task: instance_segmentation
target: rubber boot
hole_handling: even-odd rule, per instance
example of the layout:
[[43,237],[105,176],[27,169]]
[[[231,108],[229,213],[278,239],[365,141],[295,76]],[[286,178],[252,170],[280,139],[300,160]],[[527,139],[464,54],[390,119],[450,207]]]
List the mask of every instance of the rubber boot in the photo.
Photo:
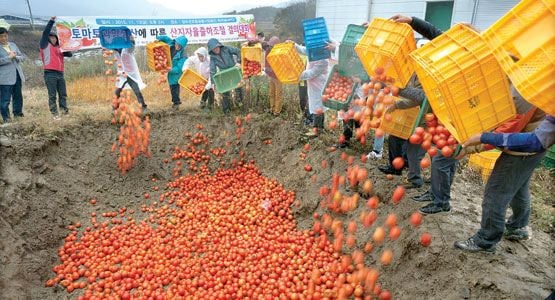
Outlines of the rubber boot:
[[324,127],[324,115],[322,114],[316,114],[312,116],[314,117],[313,125],[313,128],[306,133],[307,136],[309,137],[313,137],[317,136]]
[[222,98],[222,107],[223,111],[226,116],[230,115],[231,109],[231,105],[229,95],[224,95]]

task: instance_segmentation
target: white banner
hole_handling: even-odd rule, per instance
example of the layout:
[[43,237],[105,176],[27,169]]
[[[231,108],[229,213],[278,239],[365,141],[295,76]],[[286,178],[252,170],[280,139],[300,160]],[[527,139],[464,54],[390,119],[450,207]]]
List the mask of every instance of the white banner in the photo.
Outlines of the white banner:
[[56,24],[57,33],[64,51],[73,51],[96,48],[100,47],[99,26],[125,26],[129,28],[134,36],[137,45],[143,45],[155,40],[157,35],[167,35],[172,38],[182,35],[186,36],[190,44],[204,44],[211,38],[216,38],[222,42],[243,41],[256,38],[254,15],[228,15],[203,18],[188,19],[168,18],[134,17],[85,17],[65,16],[57,17]]

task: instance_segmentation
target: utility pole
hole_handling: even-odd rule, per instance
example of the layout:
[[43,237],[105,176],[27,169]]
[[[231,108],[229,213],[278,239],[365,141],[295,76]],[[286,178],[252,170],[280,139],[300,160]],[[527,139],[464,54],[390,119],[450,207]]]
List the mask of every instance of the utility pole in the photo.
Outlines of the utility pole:
[[29,12],[30,18],[30,26],[32,31],[34,31],[34,22],[31,8],[30,1],[31,0],[26,0]]

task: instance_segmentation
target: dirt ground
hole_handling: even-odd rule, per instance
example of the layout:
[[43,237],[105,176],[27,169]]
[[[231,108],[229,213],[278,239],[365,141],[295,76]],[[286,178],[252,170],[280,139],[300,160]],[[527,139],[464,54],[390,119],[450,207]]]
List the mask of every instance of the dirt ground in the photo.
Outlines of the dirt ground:
[[[54,275],[52,267],[58,263],[57,251],[69,231],[64,228],[76,220],[88,225],[88,217],[94,208],[100,212],[120,207],[137,208],[156,199],[163,189],[154,193],[151,178],[155,177],[163,182],[171,181],[172,163],[167,164],[162,161],[170,157],[173,147],[183,143],[183,132],[193,131],[196,123],[203,123],[214,144],[222,144],[234,136],[234,120],[192,111],[155,113],[152,118],[151,151],[153,156],[149,159],[142,157],[134,168],[125,176],[119,174],[110,148],[117,135],[117,129],[108,122],[91,121],[81,124],[64,126],[57,130],[45,132],[34,125],[23,124],[0,128],[1,143],[0,152],[0,299],[62,299],[76,297],[75,292],[71,296],[59,288],[45,288],[43,283]],[[555,273],[553,236],[535,229],[532,240],[521,243],[502,240],[496,254],[467,254],[453,249],[453,241],[467,238],[476,231],[479,225],[483,187],[476,179],[468,179],[460,173],[454,184],[452,209],[450,213],[425,217],[423,225],[415,231],[409,227],[407,219],[420,205],[407,197],[398,205],[381,203],[378,224],[382,223],[389,212],[396,212],[403,231],[397,242],[385,245],[394,249],[394,260],[392,265],[381,269],[380,283],[398,299],[545,299],[555,288]],[[312,147],[306,162],[300,160],[299,155],[306,141],[300,135],[301,128],[292,122],[263,115],[255,115],[242,141],[242,146],[267,177],[276,178],[288,189],[296,191],[300,206],[294,208],[300,229],[311,228],[313,212],[324,212],[319,206],[318,188],[329,183],[333,171],[345,171],[347,165],[340,157],[340,151],[331,153],[327,151],[331,138],[309,141]],[[377,165],[387,163],[383,160],[366,162],[370,177],[375,181],[375,189],[383,199],[389,199],[392,188],[403,180],[399,177],[389,182],[377,169]],[[427,248],[421,247],[417,239],[424,230],[433,235],[432,245]],[[358,234],[356,242],[362,247],[372,234],[371,230]],[[374,265],[382,246],[366,261]],[[315,168],[312,173],[304,172],[303,165],[308,162]],[[325,158],[333,168],[321,169],[319,163]],[[359,209],[344,218],[357,218],[363,205],[359,203]],[[95,208],[88,204],[93,197],[99,200]],[[141,196],[148,191],[153,195],[149,201]],[[408,197],[424,191],[408,191]],[[273,140],[269,146],[262,142],[267,139]],[[312,174],[317,176],[315,181],[311,180]]]

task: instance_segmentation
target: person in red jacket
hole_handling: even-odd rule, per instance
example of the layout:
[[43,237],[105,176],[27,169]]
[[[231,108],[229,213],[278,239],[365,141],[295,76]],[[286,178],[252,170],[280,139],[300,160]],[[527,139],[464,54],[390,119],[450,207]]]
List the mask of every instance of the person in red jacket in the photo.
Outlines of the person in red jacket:
[[58,37],[54,32],[51,31],[57,17],[53,16],[50,19],[43,32],[40,42],[40,53],[43,64],[45,83],[47,87],[49,100],[49,108],[55,120],[59,120],[58,106],[56,102],[56,96],[58,93],[59,101],[59,108],[63,114],[67,114],[68,110],[66,101],[67,99],[66,85],[64,77],[64,57],[72,57],[72,52],[62,52]]

